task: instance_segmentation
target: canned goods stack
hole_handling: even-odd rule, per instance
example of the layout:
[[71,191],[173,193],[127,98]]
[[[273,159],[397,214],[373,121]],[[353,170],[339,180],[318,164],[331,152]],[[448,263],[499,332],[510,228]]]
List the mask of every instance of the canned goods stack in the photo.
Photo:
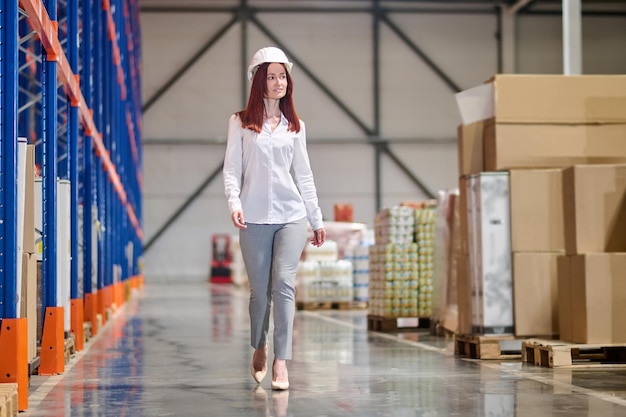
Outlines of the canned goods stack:
[[429,208],[417,208],[397,206],[384,209],[375,217],[375,232],[376,242],[369,250],[369,296],[370,314],[385,317],[429,317],[432,312],[432,281],[434,266],[435,209]]
[[415,209],[416,227],[416,231],[415,235],[418,248],[418,257],[417,261],[418,265],[418,317],[429,317],[432,315],[433,301],[433,277],[434,271],[435,231],[436,208]]
[[370,314],[388,317],[415,317],[418,313],[418,278],[419,274],[417,262],[418,252],[417,244],[413,243],[397,244],[390,243],[383,245],[374,245],[370,247]]

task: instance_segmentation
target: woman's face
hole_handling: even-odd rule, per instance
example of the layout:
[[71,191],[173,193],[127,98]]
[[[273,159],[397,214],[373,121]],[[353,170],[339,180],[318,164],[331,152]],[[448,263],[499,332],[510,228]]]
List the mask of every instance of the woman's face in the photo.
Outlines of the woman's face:
[[271,99],[278,100],[285,96],[286,94],[288,84],[286,70],[283,64],[279,63],[271,63],[268,67],[266,83],[266,98]]

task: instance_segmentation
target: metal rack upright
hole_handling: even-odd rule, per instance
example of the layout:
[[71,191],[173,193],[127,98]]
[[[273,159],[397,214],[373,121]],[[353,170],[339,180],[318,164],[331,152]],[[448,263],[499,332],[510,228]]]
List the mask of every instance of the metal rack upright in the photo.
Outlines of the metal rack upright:
[[[19,408],[24,411],[28,405],[28,376],[34,362],[28,357],[29,320],[41,321],[40,350],[37,369],[40,374],[57,374],[64,371],[65,341],[72,336],[79,351],[83,348],[85,322],[95,334],[99,323],[104,324],[112,311],[126,301],[130,289],[143,285],[141,270],[141,165],[140,48],[138,0],[20,0],[16,2],[0,0],[0,98],[0,219],[0,339],[0,382],[18,382]],[[35,165],[41,177],[42,210],[41,233],[41,312],[34,317],[22,317],[17,307],[21,291],[18,280],[17,215],[17,137],[25,137],[34,148]],[[69,217],[69,241],[68,274],[58,275],[64,247],[58,247],[59,215]],[[69,185],[69,212],[61,211],[59,179]]]

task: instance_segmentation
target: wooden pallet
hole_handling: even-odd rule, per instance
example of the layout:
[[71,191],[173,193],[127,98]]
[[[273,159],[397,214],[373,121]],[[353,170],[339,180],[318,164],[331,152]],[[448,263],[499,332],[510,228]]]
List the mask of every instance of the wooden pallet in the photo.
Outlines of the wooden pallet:
[[38,369],[40,365],[40,357],[38,352],[38,356],[36,356],[29,361],[29,376],[32,375],[37,375],[38,373]]
[[83,323],[83,327],[84,343],[86,344],[92,337],[92,323],[90,322],[85,322]]
[[389,332],[396,332],[409,331],[430,330],[430,322],[429,318],[407,317],[389,317],[373,315],[367,315],[368,323],[368,331]]
[[502,360],[517,359],[521,358],[521,339],[517,339],[511,335],[455,335],[455,354],[465,358],[476,359]]
[[76,354],[75,345],[75,341],[74,334],[72,334],[67,338],[65,339],[64,348],[65,364],[67,365],[70,361],[72,356]]
[[18,415],[18,387],[17,383],[2,383],[0,386],[0,417],[10,417]]
[[[102,314],[98,313],[97,315],[96,313],[96,328],[99,333],[103,327],[103,318]],[[93,329],[92,330],[93,332]]]
[[327,302],[305,301],[296,301],[296,308],[299,310],[326,310],[331,309],[342,310],[346,310],[367,309],[367,302],[357,302],[353,301],[337,302]]
[[610,367],[617,366],[622,367],[626,366],[626,344],[573,344],[560,341],[536,339],[528,339],[523,342],[522,347],[522,358],[523,362],[530,363],[538,366],[551,368],[574,367]]

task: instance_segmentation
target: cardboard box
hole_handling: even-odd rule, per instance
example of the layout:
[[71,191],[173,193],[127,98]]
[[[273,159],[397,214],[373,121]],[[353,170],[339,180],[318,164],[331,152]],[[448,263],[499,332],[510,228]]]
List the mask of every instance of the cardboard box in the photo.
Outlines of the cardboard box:
[[35,166],[35,158],[34,154],[35,150],[35,145],[27,145],[26,162],[26,173],[24,217],[24,229],[23,252],[31,254],[35,253],[35,195],[35,176],[34,172]]
[[563,252],[565,248],[565,241],[563,207],[562,174],[561,169],[548,169],[546,170],[511,170],[509,174],[510,178],[511,218],[511,244],[513,252]]
[[626,313],[626,253],[595,253],[571,256],[570,282],[572,314],[572,337],[570,341],[576,343],[626,343],[626,326],[624,326],[624,317]]
[[483,158],[483,138],[484,122],[481,121],[467,125],[460,125],[457,130],[458,142],[459,170],[459,175],[462,176],[479,173],[484,171]]
[[557,257],[558,289],[558,308],[559,330],[559,336],[560,340],[571,342],[573,339],[572,302],[571,291],[571,256],[562,255]]
[[626,252],[626,165],[589,165],[571,167],[563,171],[563,197],[565,229],[565,245],[567,254],[579,254],[599,252]]
[[486,171],[494,171],[521,168],[564,168],[579,164],[615,164],[626,163],[626,124],[580,125],[500,124],[492,119],[485,123],[484,136],[484,166]]
[[515,323],[515,336],[548,336],[557,335],[559,331],[558,314],[558,278],[557,259],[560,253],[513,253],[513,284]]
[[455,94],[464,125],[494,117],[501,123],[536,123],[559,124],[601,123],[626,123],[626,114],[623,110],[626,106],[626,76],[620,75],[540,75],[498,74],[484,84]]

